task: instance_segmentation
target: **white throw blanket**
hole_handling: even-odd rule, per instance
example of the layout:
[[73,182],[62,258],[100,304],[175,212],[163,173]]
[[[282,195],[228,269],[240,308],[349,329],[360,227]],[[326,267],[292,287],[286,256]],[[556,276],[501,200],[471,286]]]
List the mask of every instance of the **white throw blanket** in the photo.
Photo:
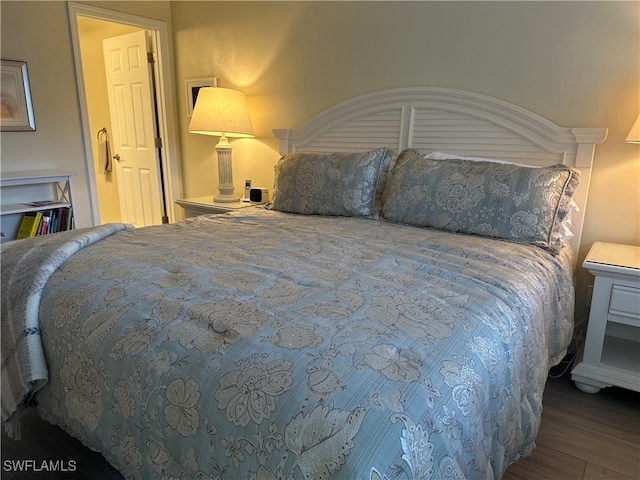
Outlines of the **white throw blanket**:
[[92,228],[71,231],[5,243],[1,247],[1,388],[2,421],[8,434],[14,438],[19,438],[19,418],[21,409],[28,405],[34,394],[48,382],[48,372],[40,335],[38,313],[41,294],[49,278],[62,263],[80,249],[116,232],[131,227],[124,224],[110,224]]

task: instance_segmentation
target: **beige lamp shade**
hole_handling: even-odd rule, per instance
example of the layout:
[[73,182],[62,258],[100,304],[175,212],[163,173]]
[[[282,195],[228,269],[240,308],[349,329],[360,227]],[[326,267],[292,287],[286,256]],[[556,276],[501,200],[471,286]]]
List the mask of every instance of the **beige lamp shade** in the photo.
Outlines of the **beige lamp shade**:
[[199,90],[196,102],[188,130],[192,133],[216,136],[237,137],[254,137],[254,132],[244,93],[238,90],[218,87],[204,87]]
[[640,115],[639,115],[632,127],[626,139],[627,144],[628,143],[636,143],[640,144]]

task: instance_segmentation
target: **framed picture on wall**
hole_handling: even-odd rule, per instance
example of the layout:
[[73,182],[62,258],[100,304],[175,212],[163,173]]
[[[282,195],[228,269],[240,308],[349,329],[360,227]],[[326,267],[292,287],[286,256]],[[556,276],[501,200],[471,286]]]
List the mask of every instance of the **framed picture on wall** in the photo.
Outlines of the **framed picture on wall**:
[[217,87],[218,80],[217,77],[212,77],[208,78],[204,78],[187,80],[185,82],[186,95],[187,116],[191,118],[193,111],[200,88],[207,87]]
[[0,60],[1,64],[0,87],[0,131],[34,131],[36,130],[28,76],[27,63],[22,61],[4,60]]

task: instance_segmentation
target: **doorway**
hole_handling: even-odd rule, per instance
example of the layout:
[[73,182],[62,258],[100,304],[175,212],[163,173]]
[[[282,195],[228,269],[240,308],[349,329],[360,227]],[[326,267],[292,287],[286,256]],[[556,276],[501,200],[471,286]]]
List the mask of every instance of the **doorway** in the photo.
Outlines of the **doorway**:
[[168,33],[163,22],[77,3],[69,2],[69,10],[84,138],[87,163],[87,177],[91,202],[93,225],[122,221],[117,177],[114,170],[105,172],[101,150],[105,136],[98,133],[111,128],[102,45],[103,39],[134,32],[147,31],[154,59],[153,74],[157,101],[156,110],[159,143],[161,144],[160,173],[164,199],[166,221],[171,222],[181,219],[182,211],[175,209],[175,200],[181,197],[181,185],[176,137],[173,91],[168,56]]

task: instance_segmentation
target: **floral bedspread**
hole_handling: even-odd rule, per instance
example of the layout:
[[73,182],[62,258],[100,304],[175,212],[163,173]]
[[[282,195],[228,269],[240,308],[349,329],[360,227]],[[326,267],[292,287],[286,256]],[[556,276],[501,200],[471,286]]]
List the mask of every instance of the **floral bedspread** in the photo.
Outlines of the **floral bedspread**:
[[508,465],[531,452],[539,425],[543,391],[549,366],[561,359],[572,334],[574,298],[569,254],[554,257],[540,248],[365,219],[294,215],[259,209],[255,213],[201,217],[178,224],[122,231],[81,250],[53,274],[42,295],[40,321],[50,381],[37,395],[39,413],[103,454],[127,478],[252,480],[327,479],[499,479]]

